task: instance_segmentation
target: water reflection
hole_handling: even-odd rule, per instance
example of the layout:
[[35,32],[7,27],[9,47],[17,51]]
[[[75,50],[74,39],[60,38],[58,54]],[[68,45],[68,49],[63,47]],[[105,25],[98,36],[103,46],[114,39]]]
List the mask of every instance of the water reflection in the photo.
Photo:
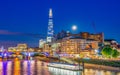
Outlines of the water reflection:
[[14,74],[12,75],[21,75],[20,72],[21,74],[20,69],[20,64],[21,64],[19,60],[15,60],[14,63],[14,73],[13,71]]
[[102,70],[86,69],[83,71],[73,71],[62,69],[55,68],[51,67],[48,68],[49,70],[52,74],[50,75],[120,75],[120,72],[115,72]]
[[10,61],[8,61],[7,66],[7,75],[12,75],[12,62]]
[[22,62],[22,64],[21,68],[23,68],[22,72],[21,70],[22,75],[36,75],[34,74],[35,70],[35,61],[26,60]]
[[3,64],[3,75],[7,75],[7,61],[4,61]]
[[2,75],[3,71],[2,62],[0,62],[0,75]]
[[110,71],[100,70],[89,69],[85,69],[84,74],[85,75],[89,74],[90,75],[120,75],[120,72],[114,72]]
[[84,72],[80,71],[72,71],[68,70],[60,69],[49,67],[45,66],[47,65],[47,63],[39,61],[31,60],[22,60],[14,59],[16,60],[11,61],[13,60],[9,61],[0,61],[0,75],[120,75],[120,72],[115,72],[109,71],[99,70],[89,69],[85,69]]

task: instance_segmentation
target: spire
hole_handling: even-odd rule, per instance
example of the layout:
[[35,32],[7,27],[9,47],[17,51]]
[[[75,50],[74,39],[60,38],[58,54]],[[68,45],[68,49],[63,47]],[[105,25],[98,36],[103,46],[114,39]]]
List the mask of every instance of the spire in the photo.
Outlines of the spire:
[[50,8],[49,11],[49,18],[52,18],[52,8]]

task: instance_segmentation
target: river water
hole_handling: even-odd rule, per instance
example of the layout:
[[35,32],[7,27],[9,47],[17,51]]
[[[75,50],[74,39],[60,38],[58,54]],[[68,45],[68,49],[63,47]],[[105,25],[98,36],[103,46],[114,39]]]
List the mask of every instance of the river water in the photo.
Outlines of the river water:
[[50,67],[47,67],[47,63],[39,61],[31,60],[10,60],[8,61],[0,61],[0,75],[120,75],[120,72],[106,71],[102,70],[86,69],[85,68],[84,72],[80,71],[71,71],[62,69],[58,69]]

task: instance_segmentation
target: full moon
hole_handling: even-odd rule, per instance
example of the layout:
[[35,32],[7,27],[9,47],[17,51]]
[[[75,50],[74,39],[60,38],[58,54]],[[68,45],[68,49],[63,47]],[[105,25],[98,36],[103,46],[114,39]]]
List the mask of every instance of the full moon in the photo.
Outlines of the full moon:
[[76,30],[77,28],[76,24],[75,26],[74,24],[72,27],[72,30]]

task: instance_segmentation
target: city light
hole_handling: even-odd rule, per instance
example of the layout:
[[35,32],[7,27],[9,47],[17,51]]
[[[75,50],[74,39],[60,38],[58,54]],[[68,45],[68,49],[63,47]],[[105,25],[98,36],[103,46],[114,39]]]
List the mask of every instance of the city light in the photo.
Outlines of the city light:
[[[84,2],[84,1],[77,0],[79,1],[72,0],[64,2],[66,0],[59,0],[59,2],[55,1],[54,2],[38,0],[34,2],[34,0],[30,1],[24,1],[19,3],[19,1],[9,1],[9,7],[5,7],[6,3],[2,1],[1,5],[2,9],[0,13],[1,17],[0,18],[1,19],[0,24],[1,25],[0,30],[0,75],[56,75],[120,75],[120,40],[117,34],[120,34],[120,29],[119,31],[120,26],[116,26],[120,24],[119,23],[120,15],[119,16],[120,11],[118,11],[120,7],[120,6],[119,2],[115,1],[104,2],[100,1],[88,0]],[[114,10],[110,8],[116,8],[117,5],[117,10],[113,11]],[[47,11],[49,6],[51,6],[51,8]],[[96,24],[93,22],[92,21],[96,21]],[[12,8],[12,11],[8,10]],[[107,13],[112,12],[109,14]],[[85,3],[88,2],[87,4]],[[105,8],[105,13],[104,11]]]

